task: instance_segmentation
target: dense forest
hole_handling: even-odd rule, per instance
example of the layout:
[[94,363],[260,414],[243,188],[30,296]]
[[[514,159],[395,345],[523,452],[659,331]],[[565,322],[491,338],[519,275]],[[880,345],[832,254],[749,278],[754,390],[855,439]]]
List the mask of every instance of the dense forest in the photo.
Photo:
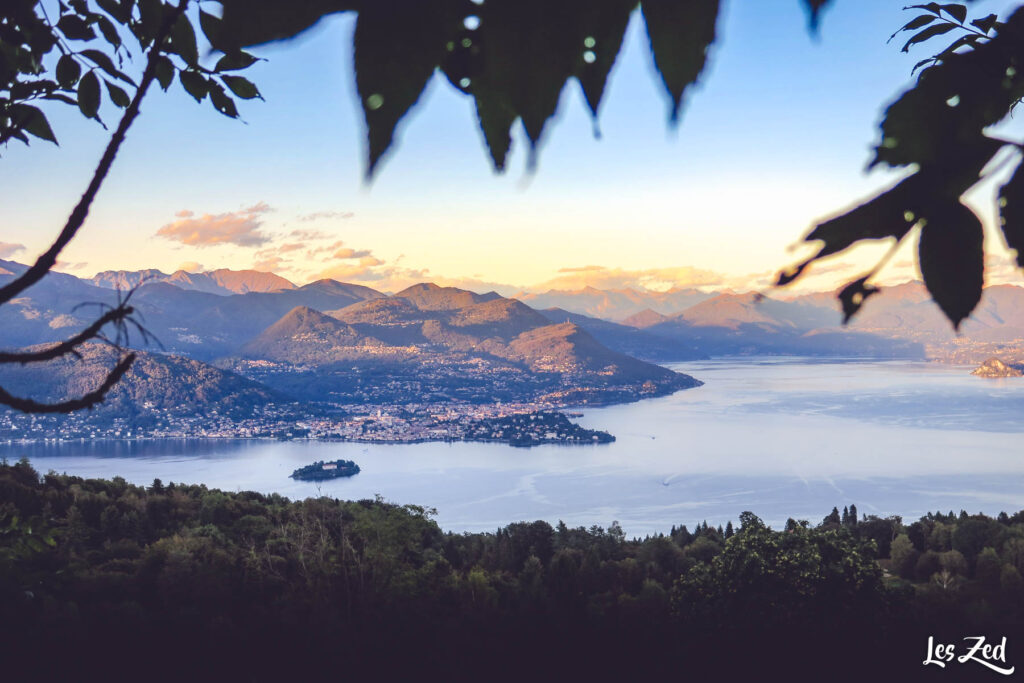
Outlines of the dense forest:
[[[196,679],[262,680],[324,671],[340,681],[355,675],[432,680],[565,679],[626,679],[655,675],[671,680],[776,671],[793,680],[896,674],[909,681],[938,670],[922,666],[928,636],[964,647],[964,636],[1009,637],[1007,664],[1012,664],[1022,636],[1019,617],[1024,599],[1024,511],[1013,515],[930,514],[908,525],[897,517],[860,516],[854,506],[834,510],[817,524],[794,520],[774,531],[748,511],[722,529],[700,523],[641,539],[628,539],[619,525],[589,528],[518,522],[489,533],[446,533],[432,520],[433,510],[375,500],[348,502],[325,498],[291,501],[283,497],[153,481],[149,487],[49,473],[42,477],[24,460],[0,465],[0,662],[5,674],[28,671],[45,680],[67,672],[103,672],[107,678]],[[971,663],[946,668],[945,679],[992,674]]]

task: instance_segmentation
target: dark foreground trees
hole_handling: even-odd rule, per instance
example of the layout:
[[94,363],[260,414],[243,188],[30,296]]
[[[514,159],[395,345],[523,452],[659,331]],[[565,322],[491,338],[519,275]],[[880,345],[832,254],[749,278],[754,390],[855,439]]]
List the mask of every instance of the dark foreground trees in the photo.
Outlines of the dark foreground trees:
[[[573,528],[541,522],[512,524],[493,533],[445,534],[422,508],[368,500],[351,502],[321,499],[292,502],[275,495],[232,493],[158,482],[145,489],[118,479],[107,481],[38,474],[26,463],[0,466],[0,646],[5,673],[27,666],[45,679],[65,668],[80,676],[102,670],[112,678],[181,679],[265,680],[323,672],[333,675],[466,680],[629,679],[645,676],[709,676],[721,681],[772,670],[791,680],[845,679],[847,675],[897,674],[916,681],[928,634],[954,642],[971,633],[1020,638],[1024,513],[995,520],[978,516],[930,515],[905,528],[894,518],[815,527],[797,521],[776,532],[747,512],[731,538],[707,524],[673,529],[673,535],[627,540],[618,527]],[[867,532],[885,526],[924,557],[919,575],[902,580]]]

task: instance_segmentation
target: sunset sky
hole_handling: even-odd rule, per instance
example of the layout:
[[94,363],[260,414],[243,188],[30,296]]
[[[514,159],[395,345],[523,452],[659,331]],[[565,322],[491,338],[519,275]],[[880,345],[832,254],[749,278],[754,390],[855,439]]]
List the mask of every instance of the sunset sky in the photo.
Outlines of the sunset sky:
[[[82,232],[62,257],[64,271],[85,277],[106,269],[269,269],[299,284],[325,277],[393,290],[423,280],[508,292],[523,288],[716,286],[743,289],[762,287],[776,271],[806,252],[790,250],[814,222],[892,183],[898,175],[885,172],[863,173],[883,106],[908,85],[912,64],[931,53],[924,47],[905,55],[888,36],[910,17],[900,0],[839,0],[824,18],[820,41],[810,37],[798,0],[726,2],[712,61],[700,88],[690,96],[679,131],[667,130],[667,98],[652,73],[642,23],[636,13],[606,95],[597,140],[577,84],[571,82],[563,94],[559,120],[549,127],[536,174],[526,172],[525,137],[516,140],[508,173],[492,174],[470,101],[437,76],[401,131],[401,140],[370,187],[363,182],[363,128],[351,70],[352,17],[338,15],[298,42],[256,51],[268,59],[248,71],[267,100],[239,103],[244,122],[230,120],[189,98],[178,86],[150,93]],[[109,134],[66,107],[50,115],[61,144],[10,145],[0,163],[0,258],[29,261],[50,242],[83,190]],[[992,229],[992,186],[975,191],[972,202],[989,227],[990,280],[1017,281],[1000,238]],[[867,247],[865,256],[820,267],[805,287],[825,290],[857,274],[882,252]],[[915,277],[910,250],[897,256],[887,273],[892,282]],[[987,0],[971,5],[978,16],[1014,5],[1006,0]],[[117,113],[107,108],[105,118],[112,128]]]

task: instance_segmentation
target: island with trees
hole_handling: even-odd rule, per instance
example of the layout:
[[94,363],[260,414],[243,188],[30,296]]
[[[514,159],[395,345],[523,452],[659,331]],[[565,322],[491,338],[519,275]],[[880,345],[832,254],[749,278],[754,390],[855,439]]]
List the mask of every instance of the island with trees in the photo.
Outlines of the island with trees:
[[298,468],[290,475],[291,478],[302,481],[322,481],[334,479],[351,477],[360,472],[360,467],[353,461],[339,459],[331,462],[318,461],[310,465]]

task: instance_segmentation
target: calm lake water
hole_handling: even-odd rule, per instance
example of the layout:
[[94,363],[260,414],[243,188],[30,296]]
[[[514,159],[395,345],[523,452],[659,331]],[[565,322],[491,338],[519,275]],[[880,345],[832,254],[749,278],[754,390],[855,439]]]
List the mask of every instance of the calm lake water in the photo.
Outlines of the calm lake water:
[[[602,446],[514,448],[497,444],[433,443],[397,446],[304,442],[194,440],[13,445],[0,444],[0,455],[12,459],[27,455],[41,472],[52,470],[87,477],[121,477],[141,485],[160,480],[204,484],[212,488],[276,492],[294,498],[322,495],[351,499],[374,497],[437,508],[437,521],[448,531],[492,530],[513,521],[542,519],[576,526],[620,522],[630,536],[668,530],[674,524],[723,524],[749,509],[776,526],[791,516],[817,522],[833,508],[855,503],[861,513],[917,517],[931,510],[996,513],[1024,509],[1024,379],[986,380],[968,375],[969,368],[906,362],[850,363],[784,359],[733,359],[671,365],[706,382],[703,387],[629,405],[584,410],[583,425],[612,432],[618,441]],[[363,471],[354,477],[317,484],[293,481],[287,476],[301,464],[339,458],[355,460]]]

